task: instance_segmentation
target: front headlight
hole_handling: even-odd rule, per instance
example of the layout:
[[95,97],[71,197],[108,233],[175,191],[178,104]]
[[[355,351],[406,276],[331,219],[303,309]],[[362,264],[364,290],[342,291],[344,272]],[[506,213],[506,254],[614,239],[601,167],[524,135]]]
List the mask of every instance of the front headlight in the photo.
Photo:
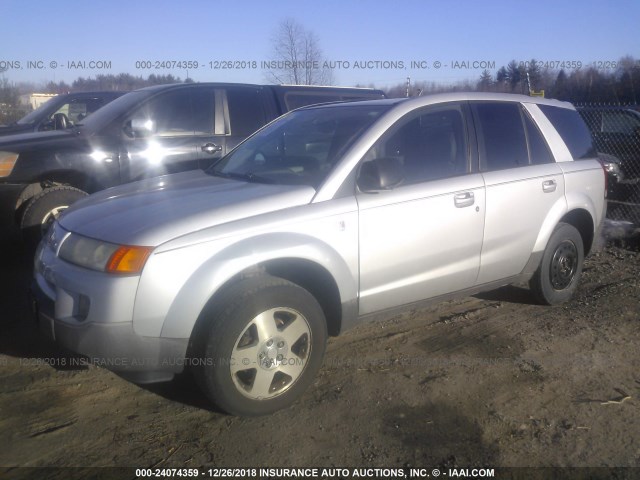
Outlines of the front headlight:
[[10,175],[19,156],[17,153],[2,151],[0,151],[0,177],[6,177]]
[[111,273],[132,274],[140,273],[153,248],[149,247],[119,245],[101,241],[75,234],[70,234],[63,243],[58,254],[60,258],[70,263],[93,270]]

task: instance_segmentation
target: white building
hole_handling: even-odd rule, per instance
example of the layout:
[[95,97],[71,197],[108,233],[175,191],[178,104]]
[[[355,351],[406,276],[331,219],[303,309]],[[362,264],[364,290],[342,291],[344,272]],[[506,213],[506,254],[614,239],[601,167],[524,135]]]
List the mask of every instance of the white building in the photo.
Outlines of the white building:
[[46,102],[53,97],[54,97],[58,94],[37,93],[25,94],[20,96],[20,105],[30,106],[34,110]]

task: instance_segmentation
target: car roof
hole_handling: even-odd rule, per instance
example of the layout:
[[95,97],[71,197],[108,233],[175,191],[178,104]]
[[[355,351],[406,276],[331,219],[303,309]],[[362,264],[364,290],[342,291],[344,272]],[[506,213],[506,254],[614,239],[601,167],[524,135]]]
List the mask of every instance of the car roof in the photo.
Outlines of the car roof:
[[[451,93],[445,93],[431,94],[418,97],[384,99],[349,102],[348,105],[356,105],[360,104],[373,105],[398,105],[403,104],[410,108],[451,102],[470,101],[497,101],[512,102],[529,103],[554,106],[569,109],[575,109],[571,103],[552,99],[548,99],[517,94],[492,93],[476,92],[453,92]],[[346,104],[342,102],[334,102],[334,103],[309,106],[304,108],[342,107]]]
[[130,92],[128,91],[114,91],[110,90],[108,91],[93,91],[71,92],[67,93],[58,95],[58,97],[62,97],[69,98],[67,97],[89,96],[98,96],[113,95],[118,96],[123,95]]
[[190,83],[180,83],[156,85],[141,88],[136,90],[151,91],[168,90],[178,88],[193,88],[197,86],[224,87],[235,87],[272,88],[279,90],[320,91],[331,90],[342,91],[346,93],[356,92],[369,93],[383,93],[381,90],[365,87],[326,86],[322,85],[296,85],[274,84],[254,84],[240,83],[218,82],[194,82]]

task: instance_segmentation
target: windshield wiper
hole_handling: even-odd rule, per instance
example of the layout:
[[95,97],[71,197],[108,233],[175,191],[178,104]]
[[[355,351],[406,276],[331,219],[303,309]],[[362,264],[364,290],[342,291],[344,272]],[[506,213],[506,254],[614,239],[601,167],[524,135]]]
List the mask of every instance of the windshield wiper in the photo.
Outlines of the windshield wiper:
[[249,182],[254,182],[261,183],[272,184],[275,182],[273,180],[250,172],[245,173],[231,172],[224,172],[213,170],[211,170],[210,173],[216,176]]

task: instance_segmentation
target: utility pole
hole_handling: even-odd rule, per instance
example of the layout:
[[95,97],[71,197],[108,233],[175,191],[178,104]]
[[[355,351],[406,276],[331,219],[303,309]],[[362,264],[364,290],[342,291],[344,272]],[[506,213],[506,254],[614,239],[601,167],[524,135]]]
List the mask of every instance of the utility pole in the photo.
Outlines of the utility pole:
[[407,77],[406,84],[406,95],[407,99],[409,97],[410,83],[410,77]]

